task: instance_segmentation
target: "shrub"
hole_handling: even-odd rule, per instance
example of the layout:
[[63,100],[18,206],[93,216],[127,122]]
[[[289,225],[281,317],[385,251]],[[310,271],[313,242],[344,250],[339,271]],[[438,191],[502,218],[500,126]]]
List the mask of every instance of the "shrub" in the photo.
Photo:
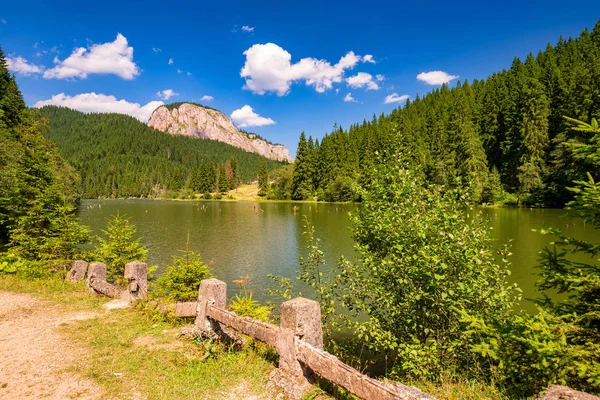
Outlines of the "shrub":
[[200,254],[189,250],[184,250],[180,256],[173,256],[173,261],[165,270],[163,274],[158,277],[153,284],[153,294],[158,297],[165,297],[176,302],[185,302],[197,300],[199,287],[201,280],[208,279],[212,276],[208,266],[202,262]]
[[125,264],[134,261],[138,261],[145,262],[147,257],[147,250],[143,247],[138,239],[133,240],[136,233],[136,227],[125,217],[118,214],[111,219],[109,219],[106,230],[102,231],[105,237],[98,237],[100,245],[92,253],[93,258],[107,265],[107,280],[118,284],[122,284],[126,283],[123,276],[124,272]]
[[240,290],[230,302],[229,306],[232,311],[241,316],[245,316],[257,319],[265,322],[269,321],[272,310],[272,306],[268,305],[262,305],[257,301],[253,299],[252,292],[247,290],[246,286],[249,279],[249,276],[244,276],[237,280],[233,281],[239,286]]
[[219,200],[220,200],[224,197],[223,196],[221,193],[217,193],[214,197],[214,199]]
[[213,198],[211,194],[207,192],[206,191],[203,195],[203,198],[207,200],[209,200]]
[[516,294],[505,281],[509,273],[507,261],[498,265],[493,252],[489,226],[480,214],[469,208],[469,196],[463,190],[424,184],[422,177],[394,163],[378,167],[371,180],[362,191],[363,204],[352,218],[353,234],[360,259],[357,263],[342,261],[340,275],[334,284],[339,285],[342,304],[357,314],[368,315],[367,320],[357,320],[349,324],[366,347],[379,353],[381,357],[397,361],[391,368],[391,376],[417,379],[436,380],[447,370],[455,370],[466,375],[478,373],[477,354],[472,353],[463,339],[466,324],[460,321],[460,310],[464,309],[474,316],[505,315],[511,311]]

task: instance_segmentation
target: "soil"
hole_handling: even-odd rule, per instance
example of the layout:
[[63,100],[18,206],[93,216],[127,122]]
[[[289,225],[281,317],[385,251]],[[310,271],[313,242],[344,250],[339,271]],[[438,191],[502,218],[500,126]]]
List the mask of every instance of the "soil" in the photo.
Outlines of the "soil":
[[85,349],[77,347],[59,333],[59,327],[70,322],[94,317],[96,313],[86,312],[66,312],[59,307],[48,302],[25,294],[17,294],[0,291],[0,399],[101,399],[102,389],[94,382],[83,378],[75,372],[69,372],[77,369],[77,363],[85,353]]

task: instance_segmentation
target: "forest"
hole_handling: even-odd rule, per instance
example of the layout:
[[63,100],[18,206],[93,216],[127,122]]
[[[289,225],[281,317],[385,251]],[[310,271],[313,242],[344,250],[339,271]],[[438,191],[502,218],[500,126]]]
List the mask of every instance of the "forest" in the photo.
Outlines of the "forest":
[[[55,143],[60,153],[81,175],[82,197],[88,198],[110,197],[114,198],[160,196],[180,196],[184,194],[228,191],[242,183],[256,180],[260,161],[263,157],[221,142],[173,135],[157,131],[132,117],[119,114],[85,114],[71,109],[53,106],[47,106],[40,109],[40,116],[46,126],[45,137]],[[279,167],[282,163],[264,159],[269,170]]]
[[337,126],[319,142],[311,137],[300,136],[293,177],[287,196],[297,200],[318,196],[318,200],[335,201],[360,200],[356,189],[372,166],[375,156],[384,154],[391,148],[402,154],[410,167],[422,171],[429,182],[454,185],[458,180],[470,185],[474,201],[479,203],[522,204],[562,208],[573,196],[566,188],[573,180],[584,180],[586,171],[597,174],[600,166],[581,160],[576,160],[564,143],[570,139],[587,140],[581,133],[573,130],[563,116],[587,121],[600,116],[600,21],[591,32],[586,29],[576,38],[559,38],[557,43],[536,54],[530,53],[525,60],[514,58],[510,69],[497,72],[485,79],[459,82],[453,87],[445,85],[394,110],[388,115],[373,116],[372,120],[355,124],[346,129]]

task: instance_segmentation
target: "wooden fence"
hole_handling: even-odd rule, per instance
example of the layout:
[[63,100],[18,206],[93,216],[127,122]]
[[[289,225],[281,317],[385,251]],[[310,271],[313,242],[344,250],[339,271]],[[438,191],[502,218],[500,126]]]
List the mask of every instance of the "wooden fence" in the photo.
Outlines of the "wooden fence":
[[[316,374],[341,387],[360,398],[367,400],[430,400],[434,398],[416,388],[393,382],[373,379],[340,361],[334,356],[323,350],[323,339],[320,306],[318,302],[304,298],[296,298],[282,303],[280,310],[280,325],[278,326],[248,317],[242,317],[227,309],[227,284],[215,278],[201,281],[197,302],[177,303],[174,308],[178,317],[195,318],[195,328],[207,332],[218,332],[223,325],[275,348],[279,355],[279,368],[300,384],[305,384]],[[123,299],[127,302],[147,298],[147,264],[139,262],[127,263],[124,277],[129,283],[127,289],[123,290],[106,282],[106,265],[99,263],[88,263],[84,261],[76,261],[66,279],[74,281],[82,280],[87,274],[87,287],[92,292]]]

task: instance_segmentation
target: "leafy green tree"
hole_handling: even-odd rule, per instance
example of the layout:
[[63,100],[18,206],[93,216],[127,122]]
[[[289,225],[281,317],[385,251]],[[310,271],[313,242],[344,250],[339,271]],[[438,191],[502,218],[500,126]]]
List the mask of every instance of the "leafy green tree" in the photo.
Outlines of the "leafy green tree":
[[107,280],[115,283],[119,285],[125,283],[124,274],[125,264],[135,261],[146,262],[147,250],[141,244],[139,239],[133,239],[136,233],[136,229],[134,225],[130,223],[129,219],[117,213],[114,217],[108,221],[106,230],[103,230],[104,237],[98,237],[99,245],[93,252],[94,259],[107,264]]
[[[543,295],[538,304],[538,315],[516,314],[504,319],[492,314],[485,316],[464,315],[462,320],[470,324],[465,333],[472,347],[472,351],[481,355],[480,364],[490,371],[490,378],[504,387],[506,392],[513,398],[522,398],[534,395],[550,384],[561,384],[594,393],[600,392],[600,284],[600,266],[597,259],[600,254],[600,244],[566,236],[560,230],[551,228],[541,232],[545,234],[551,234],[557,238],[540,253],[540,279],[537,284]],[[569,205],[596,229],[600,229],[600,187],[589,173],[587,181],[576,181],[577,187],[572,188],[576,197]],[[570,119],[578,125],[574,129],[589,137],[585,142],[573,140],[566,143],[578,157],[600,162],[600,130],[594,118],[590,124]],[[562,298],[554,300],[547,296],[548,290],[562,294]]]
[[405,168],[399,162],[380,165],[362,194],[363,204],[352,219],[354,240],[360,257],[357,263],[343,261],[340,265],[341,271],[336,283],[340,288],[342,304],[357,315],[366,316],[349,323],[363,345],[392,362],[391,376],[437,380],[446,370],[467,375],[476,373],[478,355],[472,352],[463,336],[466,325],[460,321],[460,310],[464,309],[477,316],[494,315],[505,315],[511,311],[516,294],[506,282],[509,272],[507,264],[496,262],[489,228],[483,216],[469,208],[469,196],[461,190],[423,183],[421,176]]

